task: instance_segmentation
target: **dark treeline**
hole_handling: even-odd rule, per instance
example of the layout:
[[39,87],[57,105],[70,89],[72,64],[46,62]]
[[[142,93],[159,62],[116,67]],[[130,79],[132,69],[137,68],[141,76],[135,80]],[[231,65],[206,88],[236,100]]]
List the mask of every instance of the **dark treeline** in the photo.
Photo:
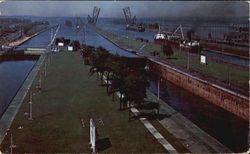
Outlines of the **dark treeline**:
[[[120,101],[120,109],[130,108],[132,104],[136,106],[140,106],[144,102],[144,98],[146,98],[146,90],[149,86],[149,83],[147,79],[146,62],[146,58],[134,58],[122,57],[116,54],[116,55],[110,53],[106,49],[102,47],[84,46],[82,50],[81,49],[81,54],[84,60],[85,65],[90,65],[89,75],[93,75],[96,74],[96,78],[101,81],[101,86],[106,86],[106,90],[109,95],[112,95],[112,99],[114,100],[114,95],[118,92],[121,97],[119,97]],[[129,109],[129,121],[132,116]]]

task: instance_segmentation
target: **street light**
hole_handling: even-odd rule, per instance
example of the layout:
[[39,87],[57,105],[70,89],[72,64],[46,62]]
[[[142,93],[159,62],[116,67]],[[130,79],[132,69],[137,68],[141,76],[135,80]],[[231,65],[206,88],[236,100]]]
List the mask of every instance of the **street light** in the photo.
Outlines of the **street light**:
[[11,131],[11,129],[9,129],[6,131],[6,135],[10,134],[10,148],[9,146],[10,150],[10,154],[13,154],[13,148],[16,148],[16,146],[13,142],[13,135]]
[[33,95],[32,91],[30,91],[30,95],[29,106],[29,116],[28,120],[33,120],[32,115],[32,95]]
[[39,92],[41,92],[42,86],[42,73],[40,69],[40,73],[39,84]]
[[157,99],[158,105],[157,116],[159,121],[159,116],[160,112],[159,114],[160,106],[160,83],[162,80],[162,78],[160,77],[158,78],[157,89]]

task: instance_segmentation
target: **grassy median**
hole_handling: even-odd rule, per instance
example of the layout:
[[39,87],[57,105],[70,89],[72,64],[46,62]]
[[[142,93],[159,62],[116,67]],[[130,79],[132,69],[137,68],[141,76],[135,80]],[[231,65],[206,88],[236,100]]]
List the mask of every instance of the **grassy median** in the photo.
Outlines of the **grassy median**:
[[[42,86],[43,88],[41,94],[35,89],[39,76],[38,74],[32,86],[32,91],[36,93],[33,97],[33,116],[34,120],[30,121],[24,113],[28,111],[28,95],[25,99],[11,126],[11,131],[13,135],[13,141],[16,146],[13,151],[16,153],[38,153],[42,152],[46,153],[57,152],[92,152],[89,148],[89,118],[94,118],[97,127],[99,152],[166,152],[165,150],[141,123],[137,120],[128,122],[128,111],[119,111],[118,97],[113,103],[111,97],[106,95],[106,88],[100,86],[100,82],[96,81],[96,76],[89,77],[88,73],[89,67],[84,65],[79,53],[74,53],[64,52],[52,57],[52,63],[48,67],[48,72],[46,77],[42,76],[43,83]],[[7,135],[1,145],[1,152],[9,152],[10,140],[10,135]],[[81,119],[85,122],[85,127],[82,126]],[[100,118],[104,124],[98,123]]]

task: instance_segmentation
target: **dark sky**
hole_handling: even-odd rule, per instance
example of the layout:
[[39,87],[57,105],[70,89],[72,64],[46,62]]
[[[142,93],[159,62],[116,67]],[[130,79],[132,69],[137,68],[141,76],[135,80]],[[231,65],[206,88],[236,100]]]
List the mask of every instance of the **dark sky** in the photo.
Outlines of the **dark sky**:
[[45,16],[80,16],[85,17],[92,12],[93,7],[96,6],[101,8],[100,17],[123,17],[122,8],[129,6],[131,8],[132,14],[137,16],[137,18],[144,17],[151,17],[174,16],[230,16],[234,17],[241,16],[249,16],[248,2],[234,2],[220,1],[216,2],[206,1],[205,2],[199,1],[195,2],[189,1],[179,1],[175,2],[171,1],[155,1],[124,1],[120,2],[112,1],[72,1],[19,1],[6,1],[1,3],[0,4],[0,10],[2,15],[22,15]]

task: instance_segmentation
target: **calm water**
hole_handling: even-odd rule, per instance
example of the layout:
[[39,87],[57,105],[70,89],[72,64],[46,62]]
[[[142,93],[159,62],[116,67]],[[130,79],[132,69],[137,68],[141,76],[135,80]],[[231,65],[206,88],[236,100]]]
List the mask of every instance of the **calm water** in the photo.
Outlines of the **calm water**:
[[35,60],[26,60],[22,61],[8,61],[0,62],[0,116],[2,115],[9,103],[15,95],[18,90],[24,81],[33,66],[36,62]]
[[[22,84],[25,80],[32,68],[36,62],[36,60],[20,60],[16,61],[6,61],[0,62],[0,117],[6,109],[13,98],[16,94],[18,90],[21,86]],[[21,45],[16,49],[20,50],[24,50],[27,48],[46,48],[50,40],[50,30],[48,30],[33,38]]]
[[[161,98],[172,107],[179,112],[189,119],[202,129],[204,130],[234,151],[241,151],[245,149],[247,145],[247,138],[248,126],[247,122],[218,107],[195,95],[185,90],[170,83],[167,83],[165,87],[161,86]],[[0,63],[0,91],[1,109],[8,105],[8,103],[14,95],[35,63],[35,61],[9,61]],[[86,43],[90,45],[97,46],[101,45],[109,50],[113,53],[117,53],[123,56],[134,56],[134,55],[122,50],[106,40],[90,29],[86,29]],[[78,40],[83,43],[85,38],[72,27],[67,27],[62,24],[57,37],[64,37],[70,39]],[[46,46],[49,41],[50,37],[50,31],[47,31],[25,43],[19,48],[24,48],[30,45],[34,47],[39,46]],[[126,31],[123,29],[116,26],[112,27],[112,25],[104,25],[104,27],[122,32],[123,35],[129,35],[133,36],[136,32],[130,31]],[[50,23],[57,24],[59,23],[64,24],[66,19],[60,18],[54,19],[52,18]],[[156,85],[154,81],[155,80],[151,80],[150,89],[152,92],[156,93]],[[142,35],[150,35],[152,34],[145,33]],[[75,20],[71,18],[67,18],[67,20],[70,19],[73,21]]]
[[46,31],[45,31],[39,35],[31,39],[23,44],[16,49],[19,50],[23,50],[27,48],[46,48],[49,43],[50,43],[50,38],[51,32],[52,31],[48,30]]

